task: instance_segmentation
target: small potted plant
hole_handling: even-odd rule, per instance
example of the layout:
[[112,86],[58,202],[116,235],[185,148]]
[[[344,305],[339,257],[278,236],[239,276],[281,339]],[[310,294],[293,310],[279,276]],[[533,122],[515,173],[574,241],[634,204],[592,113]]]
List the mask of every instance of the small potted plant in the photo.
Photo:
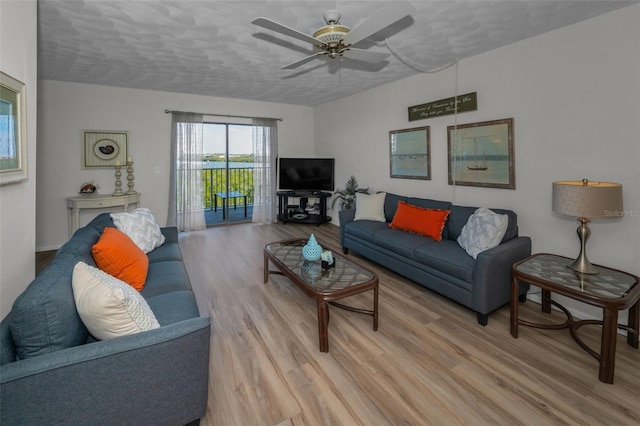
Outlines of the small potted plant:
[[339,200],[340,204],[340,208],[341,210],[354,208],[356,203],[356,194],[359,193],[369,194],[369,188],[359,188],[358,183],[355,177],[351,176],[347,181],[344,190],[339,189],[335,192],[333,200],[331,205],[332,209]]

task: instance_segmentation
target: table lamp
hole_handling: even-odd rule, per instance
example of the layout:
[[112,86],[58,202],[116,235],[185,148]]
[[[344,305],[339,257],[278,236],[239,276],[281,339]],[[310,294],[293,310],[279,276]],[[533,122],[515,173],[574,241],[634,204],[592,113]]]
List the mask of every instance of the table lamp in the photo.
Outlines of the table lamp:
[[591,232],[587,224],[591,219],[618,218],[623,210],[622,184],[607,182],[595,182],[585,179],[581,181],[559,181],[553,182],[553,193],[552,208],[554,212],[561,214],[577,217],[580,224],[577,230],[581,245],[579,256],[568,267],[581,274],[598,274],[598,270],[589,262],[586,252],[586,243]]

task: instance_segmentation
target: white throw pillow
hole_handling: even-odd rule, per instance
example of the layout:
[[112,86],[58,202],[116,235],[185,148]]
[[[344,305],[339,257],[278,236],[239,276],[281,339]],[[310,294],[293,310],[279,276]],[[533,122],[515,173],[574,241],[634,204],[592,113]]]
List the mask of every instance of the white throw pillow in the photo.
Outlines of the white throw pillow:
[[490,249],[499,245],[506,232],[508,225],[508,216],[498,214],[485,207],[476,210],[469,218],[466,224],[465,224],[457,241],[462,248],[471,256],[475,259],[480,252]]
[[78,262],[74,267],[72,279],[72,286],[76,308],[81,319],[89,331],[96,339],[104,340],[159,328],[160,326],[155,316],[145,300],[135,289],[126,283],[102,271],[83,262]]
[[367,220],[384,222],[386,221],[384,213],[384,204],[386,196],[386,193],[382,192],[383,193],[372,194],[372,195],[360,193],[356,193],[356,211],[354,220]]
[[134,241],[139,248],[146,253],[148,253],[165,242],[165,238],[161,231],[159,226],[150,210],[146,208],[137,208],[131,212],[119,213],[112,213],[111,217],[117,229],[125,234]]

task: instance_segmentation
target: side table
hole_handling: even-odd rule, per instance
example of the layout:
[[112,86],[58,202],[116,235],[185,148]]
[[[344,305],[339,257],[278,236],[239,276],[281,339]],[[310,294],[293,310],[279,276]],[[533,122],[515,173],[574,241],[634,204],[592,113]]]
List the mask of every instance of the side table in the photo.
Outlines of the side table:
[[229,192],[216,192],[214,198],[214,211],[217,212],[217,201],[219,197],[222,202],[222,212],[223,220],[227,219],[226,218],[227,204],[228,204],[227,200],[233,198],[234,204],[234,210],[237,206],[236,198],[244,198],[244,217],[247,218],[247,194],[242,193],[237,191],[231,191]]
[[[599,381],[612,384],[614,376],[617,328],[627,330],[627,344],[635,349],[639,348],[640,288],[638,277],[621,271],[596,265],[600,274],[592,275],[578,273],[567,267],[574,260],[566,257],[543,253],[533,255],[513,265],[512,270],[510,331],[514,338],[518,338],[518,324],[543,329],[560,329],[569,328],[573,338],[585,351],[599,361]],[[518,289],[519,281],[525,281],[542,289],[542,311],[550,314],[552,303],[566,314],[567,320],[560,324],[540,324],[518,319]],[[596,320],[575,320],[569,311],[557,302],[551,299],[552,292],[604,309],[602,321]],[[599,353],[588,347],[577,335],[578,328],[590,324],[602,325],[601,345]],[[618,324],[618,311],[629,308],[628,325]]]
[[140,206],[140,193],[117,196],[93,194],[79,195],[66,198],[66,202],[68,210],[68,226],[69,238],[79,228],[80,218],[80,211],[84,209],[102,209],[110,207],[117,207],[122,206],[124,211],[128,211],[129,205],[134,204],[138,207]]

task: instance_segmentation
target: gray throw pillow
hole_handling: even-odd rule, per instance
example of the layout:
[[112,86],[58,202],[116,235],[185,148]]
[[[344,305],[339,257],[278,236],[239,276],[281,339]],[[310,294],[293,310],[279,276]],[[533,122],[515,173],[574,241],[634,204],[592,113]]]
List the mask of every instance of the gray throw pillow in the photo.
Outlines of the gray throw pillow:
[[504,236],[508,226],[508,216],[498,214],[485,207],[476,210],[469,218],[457,240],[460,246],[471,256],[476,259],[478,254],[484,251],[498,246]]

